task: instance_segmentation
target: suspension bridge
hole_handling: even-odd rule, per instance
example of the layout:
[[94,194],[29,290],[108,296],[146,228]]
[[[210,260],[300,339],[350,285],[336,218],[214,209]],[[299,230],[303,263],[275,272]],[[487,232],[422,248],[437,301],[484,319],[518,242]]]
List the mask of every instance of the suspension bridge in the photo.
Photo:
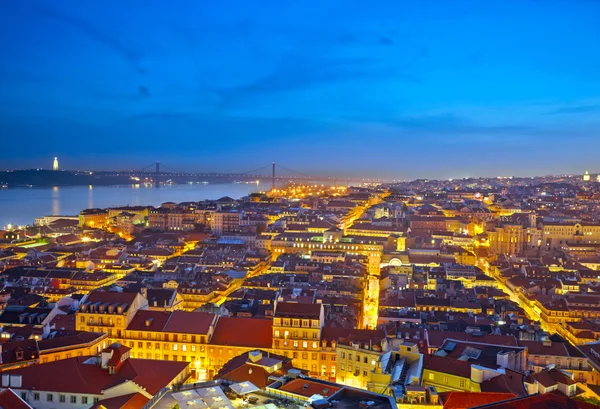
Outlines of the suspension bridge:
[[357,183],[382,182],[381,180],[373,179],[346,178],[340,177],[311,175],[288,168],[274,162],[255,169],[234,173],[214,173],[182,171],[159,162],[156,162],[142,168],[124,171],[114,172],[105,172],[105,176],[126,176],[150,179],[157,186],[166,181],[175,179],[182,180],[188,179],[196,181],[209,178],[212,180],[228,180],[244,182],[257,181],[271,181],[271,189],[275,188],[277,182],[282,182],[289,183],[294,182],[298,183],[323,182],[335,184],[338,183]]

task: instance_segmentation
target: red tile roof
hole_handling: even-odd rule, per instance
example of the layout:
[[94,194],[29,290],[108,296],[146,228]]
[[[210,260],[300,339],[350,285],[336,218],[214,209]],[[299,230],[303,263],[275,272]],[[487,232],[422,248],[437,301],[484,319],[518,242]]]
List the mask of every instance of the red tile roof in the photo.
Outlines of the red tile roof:
[[492,393],[470,392],[461,392],[454,391],[450,392],[444,392],[439,394],[440,399],[443,403],[443,409],[465,409],[473,407],[516,398],[517,396],[511,393]]
[[598,406],[572,399],[558,392],[551,392],[545,394],[531,395],[507,401],[480,406],[477,408],[494,409],[555,409],[559,408],[564,409],[598,409]]
[[55,335],[54,338],[49,338],[44,340],[38,341],[38,347],[41,353],[50,350],[58,348],[66,348],[71,347],[75,348],[83,345],[101,341],[102,339],[106,338],[106,334],[98,332],[68,331],[70,332],[60,332]]
[[86,302],[97,303],[95,302],[108,303],[115,303],[124,304],[126,303],[129,308],[134,301],[138,293],[123,293],[111,291],[99,291],[97,290],[90,293],[85,301]]
[[330,385],[332,384],[326,384],[305,379],[295,379],[278,388],[279,390],[306,397],[310,397],[316,394],[326,397],[330,396],[341,389],[341,387]]
[[471,365],[470,363],[451,358],[444,357],[433,355],[424,355],[424,369],[442,373],[452,374],[461,377],[470,379],[471,375]]
[[215,314],[200,312],[173,311],[169,320],[164,328],[164,332],[174,333],[197,334],[205,335],[209,333],[210,328],[215,318]]
[[132,394],[124,395],[116,397],[101,400],[89,409],[140,409],[150,400],[143,395],[139,393],[134,393]]
[[261,348],[268,349],[272,348],[272,319],[253,318],[221,317],[218,321],[213,335],[211,339],[211,344],[233,346],[241,346],[253,348]]
[[509,369],[505,369],[505,374],[487,380],[480,384],[480,388],[482,392],[511,393],[517,396],[525,396],[528,394],[523,383],[524,375],[518,372]]
[[544,343],[543,341],[519,341],[520,345],[527,347],[529,355],[545,355],[554,356],[569,357],[570,355],[565,343],[559,342],[548,342]]
[[[171,313],[169,312],[145,310],[138,310],[127,327],[127,330],[132,331],[147,331],[162,332],[170,317],[171,317]],[[146,324],[147,319],[149,325]]]
[[520,346],[516,338],[511,335],[492,335],[485,333],[481,336],[475,336],[462,332],[439,331],[431,330],[427,330],[427,336],[428,342],[431,348],[437,348],[441,347],[446,339],[451,339],[461,341],[467,341],[490,344],[495,345],[512,346],[516,347]]
[[24,401],[13,391],[9,388],[0,392],[0,409],[30,409],[33,408]]
[[[218,379],[225,379],[234,382],[240,382],[249,381],[261,389],[265,389],[267,385],[271,383],[268,379],[272,374],[267,371],[265,367],[252,363],[249,357],[249,353],[245,353],[233,358],[226,363],[219,371],[215,378]],[[282,362],[281,368],[275,371],[273,374],[279,376],[286,374],[289,370],[293,368],[292,359],[282,356],[261,351],[263,356],[271,360],[278,360]]]
[[[110,375],[107,369],[102,368],[96,363],[83,363],[95,358],[79,357],[51,362],[41,365],[30,366],[4,372],[8,374],[22,375],[22,389],[68,393],[101,394],[102,391],[130,380],[143,387],[151,394],[155,394],[175,379],[190,364],[185,362],[162,361],[138,359],[127,359],[117,374]],[[69,374],[68,382],[62,377],[56,374]]]
[[279,317],[296,318],[319,319],[322,306],[321,304],[292,303],[282,302],[278,302],[276,306],[275,317]]
[[559,384],[568,385],[572,385],[578,383],[570,377],[566,375],[561,371],[555,368],[548,370],[544,370],[538,373],[533,373],[525,378],[525,382],[532,384],[536,381],[542,385],[546,388]]

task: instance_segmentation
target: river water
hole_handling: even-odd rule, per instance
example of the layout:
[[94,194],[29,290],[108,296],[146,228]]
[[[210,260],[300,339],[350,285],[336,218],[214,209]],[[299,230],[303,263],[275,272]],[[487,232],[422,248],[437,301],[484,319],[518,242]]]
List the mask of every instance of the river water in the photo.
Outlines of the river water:
[[81,210],[89,208],[101,208],[130,205],[148,205],[157,206],[165,202],[174,202],[197,201],[209,199],[216,199],[226,196],[238,199],[251,193],[269,189],[271,184],[196,184],[164,185],[159,188],[141,185],[113,186],[84,186],[33,188],[0,188],[0,228],[9,225],[32,225],[36,217],[51,215],[78,215]]

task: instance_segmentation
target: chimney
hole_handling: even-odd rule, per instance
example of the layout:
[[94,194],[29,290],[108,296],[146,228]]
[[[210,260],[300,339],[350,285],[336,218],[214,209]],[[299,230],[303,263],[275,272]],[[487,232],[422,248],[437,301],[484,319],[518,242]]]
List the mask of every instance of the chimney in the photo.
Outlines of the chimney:
[[[22,386],[22,376],[20,375],[10,375],[10,387],[15,388],[21,388]],[[3,380],[4,382],[4,377]]]
[[251,362],[255,363],[261,360],[262,358],[262,353],[260,350],[256,350],[248,353],[248,356]]

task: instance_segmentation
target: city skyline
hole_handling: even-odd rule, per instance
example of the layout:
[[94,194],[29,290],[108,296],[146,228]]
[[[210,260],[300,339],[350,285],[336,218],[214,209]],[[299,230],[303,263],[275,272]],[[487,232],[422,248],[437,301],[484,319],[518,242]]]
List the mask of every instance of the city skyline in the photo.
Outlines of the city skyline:
[[312,7],[304,3],[233,3],[226,15],[220,6],[182,3],[176,9],[152,5],[107,3],[58,5],[51,2],[2,4],[0,42],[5,62],[0,69],[0,131],[6,136],[0,159],[3,168],[43,168],[55,156],[61,159],[61,168],[106,170],[136,168],[157,160],[186,171],[237,172],[275,160],[306,173],[405,179],[582,173],[586,169],[592,170],[599,139],[600,84],[595,77],[600,58],[596,17],[600,5],[592,2],[508,2],[495,6],[462,1],[436,5],[435,9],[403,2],[387,2],[375,9],[360,2],[329,2]]

